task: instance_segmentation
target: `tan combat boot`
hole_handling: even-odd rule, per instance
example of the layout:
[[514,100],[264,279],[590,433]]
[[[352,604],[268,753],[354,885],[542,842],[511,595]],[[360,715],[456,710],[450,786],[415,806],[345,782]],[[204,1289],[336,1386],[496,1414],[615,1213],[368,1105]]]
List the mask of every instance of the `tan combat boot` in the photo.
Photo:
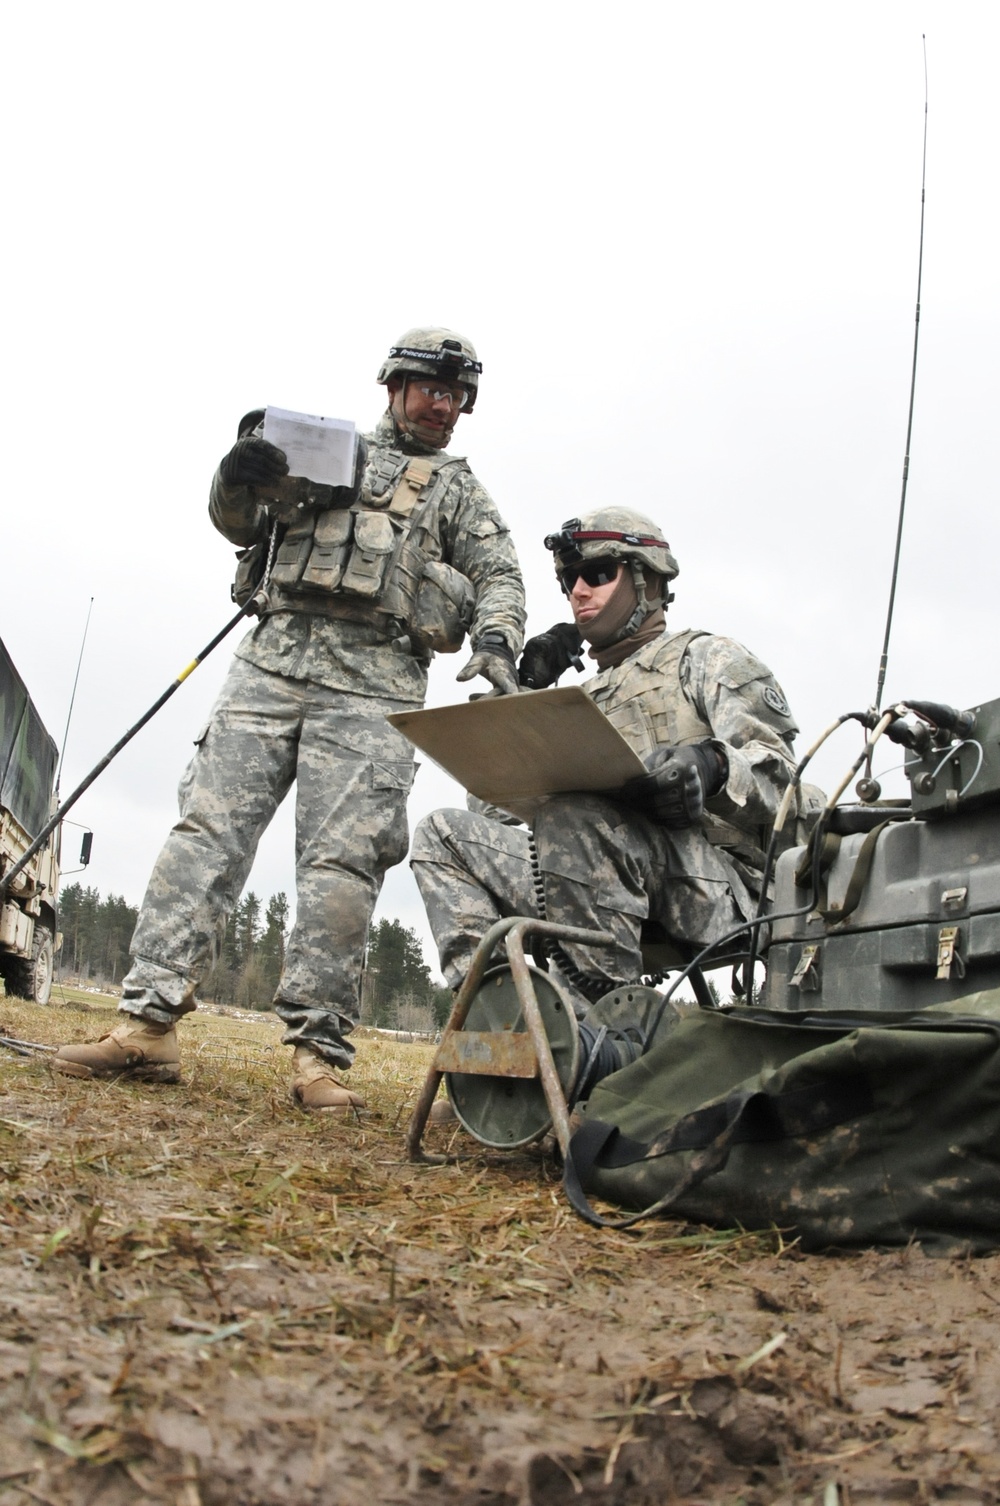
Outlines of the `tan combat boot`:
[[164,1083],[176,1083],[181,1079],[178,1041],[175,1028],[156,1025],[136,1016],[129,1015],[111,1032],[94,1043],[61,1046],[53,1059],[55,1069],[65,1074],[81,1078],[106,1078],[127,1075],[141,1080]]
[[340,1083],[332,1066],[307,1047],[300,1046],[295,1049],[293,1060],[293,1077],[291,1096],[298,1105],[307,1110],[341,1114],[348,1114],[366,1107],[364,1099]]

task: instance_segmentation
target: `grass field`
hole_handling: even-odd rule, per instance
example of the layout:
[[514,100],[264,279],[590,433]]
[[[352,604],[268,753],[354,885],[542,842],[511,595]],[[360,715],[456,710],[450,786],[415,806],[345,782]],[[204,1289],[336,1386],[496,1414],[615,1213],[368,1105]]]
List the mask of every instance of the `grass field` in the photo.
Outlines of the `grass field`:
[[[406,1163],[402,1136],[433,1048],[361,1034],[352,1082],[369,1104],[357,1120],[305,1116],[288,1102],[288,1058],[275,1017],[202,1009],[181,1026],[185,1079],[178,1087],[82,1082],[53,1074],[45,1054],[0,1052],[0,1261],[6,1294],[0,1324],[0,1502],[259,1506],[417,1502],[454,1506],[816,1502],[828,1506],[887,1500],[996,1501],[1000,1487],[997,1261],[929,1261],[916,1252],[808,1258],[781,1239],[655,1223],[634,1234],[588,1229],[568,1210],[553,1161],[541,1152],[499,1155],[444,1127],[430,1131],[431,1147],[463,1158],[440,1168]],[[42,1044],[93,1037],[114,1025],[114,1000],[72,991],[43,1008],[0,998],[0,1034]]]

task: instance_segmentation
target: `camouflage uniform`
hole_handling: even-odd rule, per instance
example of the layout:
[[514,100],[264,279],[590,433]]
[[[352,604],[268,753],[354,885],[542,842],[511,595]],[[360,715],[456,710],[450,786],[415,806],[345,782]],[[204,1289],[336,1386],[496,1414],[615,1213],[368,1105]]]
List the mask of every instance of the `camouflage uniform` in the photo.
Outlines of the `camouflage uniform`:
[[[343,1038],[357,1020],[359,982],[369,922],[386,869],[404,858],[408,837],[405,806],[414,770],[411,745],[384,720],[387,714],[423,704],[431,651],[400,652],[405,623],[384,610],[394,579],[372,600],[318,587],[296,595],[295,574],[303,558],[331,562],[318,521],[311,540],[291,526],[276,556],[269,611],[243,640],[180,786],[180,815],[153,870],[132,943],[133,964],[123,983],[122,1010],[165,1026],[195,1007],[194,991],[220,945],[225,923],[245,883],[261,836],[292,783],[296,782],[296,916],[275,1001],[289,1044],[306,1045],[333,1065],[350,1066],[354,1048]],[[464,460],[402,438],[388,413],[371,436],[359,514],[370,517],[411,474],[414,457],[430,457],[434,474],[413,492],[409,540],[419,540],[420,556],[454,567],[470,584],[471,636],[497,631],[516,654],[524,625],[523,588],[510,535],[497,509]],[[265,536],[269,519],[251,487],[227,487],[217,472],[211,490],[209,515],[226,538],[246,548]]]
[[[612,932],[616,943],[611,949],[567,949],[576,967],[613,985],[642,976],[640,937],[644,922],[657,922],[671,939],[701,947],[754,913],[764,844],[795,765],[791,743],[797,729],[779,685],[764,664],[732,639],[695,632],[666,633],[583,685],[641,758],[660,745],[676,746],[714,739],[724,744],[730,770],[724,789],[707,801],[703,821],[686,829],[668,829],[608,797],[575,794],[551,798],[535,816],[533,837],[548,920]],[[497,917],[540,913],[532,869],[532,835],[472,812],[445,810],[424,818],[415,831],[411,860],[438,946],[444,975],[453,988],[461,982],[480,938]]]

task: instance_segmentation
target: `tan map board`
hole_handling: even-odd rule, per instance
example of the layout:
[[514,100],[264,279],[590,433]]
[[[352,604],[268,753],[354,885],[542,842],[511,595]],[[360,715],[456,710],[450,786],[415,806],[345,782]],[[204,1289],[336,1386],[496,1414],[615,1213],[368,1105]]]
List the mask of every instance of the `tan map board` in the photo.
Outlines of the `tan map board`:
[[425,754],[478,798],[526,815],[544,796],[571,791],[605,791],[618,789],[627,780],[646,772],[640,759],[586,693],[578,687],[571,686],[500,697],[491,697],[455,705],[390,715],[388,720]]

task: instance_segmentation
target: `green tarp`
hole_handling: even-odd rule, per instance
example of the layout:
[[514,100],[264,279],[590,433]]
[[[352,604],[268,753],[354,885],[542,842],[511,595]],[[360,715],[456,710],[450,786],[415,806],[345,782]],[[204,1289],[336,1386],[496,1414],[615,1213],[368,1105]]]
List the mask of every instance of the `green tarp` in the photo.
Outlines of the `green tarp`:
[[8,810],[33,839],[48,819],[58,757],[56,744],[45,728],[5,647],[0,640],[0,805]]

